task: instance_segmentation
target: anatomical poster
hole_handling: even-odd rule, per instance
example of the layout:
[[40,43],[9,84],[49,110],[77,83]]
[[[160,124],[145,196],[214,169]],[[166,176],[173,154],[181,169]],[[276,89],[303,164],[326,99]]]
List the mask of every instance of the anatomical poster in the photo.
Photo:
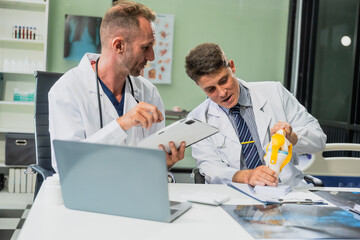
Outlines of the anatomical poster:
[[174,29],[174,15],[168,14],[157,14],[157,17],[155,21],[156,39],[154,46],[155,60],[147,63],[145,67],[142,75],[153,83],[160,84],[171,84],[172,62],[173,47]]

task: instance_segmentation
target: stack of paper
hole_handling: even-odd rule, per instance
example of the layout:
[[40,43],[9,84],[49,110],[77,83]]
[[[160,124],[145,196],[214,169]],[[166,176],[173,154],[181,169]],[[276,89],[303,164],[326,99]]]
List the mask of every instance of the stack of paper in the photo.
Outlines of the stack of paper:
[[247,184],[237,183],[231,182],[229,186],[247,195],[264,204],[280,204],[285,203],[308,204],[326,204],[322,198],[309,191],[291,191],[287,193],[285,192],[289,191],[288,186],[283,185],[279,187],[258,187],[258,192],[251,186]]
[[275,187],[271,186],[264,186],[256,185],[254,188],[255,193],[257,194],[272,195],[279,196],[283,196],[287,194],[291,191],[291,186],[289,185],[279,185]]

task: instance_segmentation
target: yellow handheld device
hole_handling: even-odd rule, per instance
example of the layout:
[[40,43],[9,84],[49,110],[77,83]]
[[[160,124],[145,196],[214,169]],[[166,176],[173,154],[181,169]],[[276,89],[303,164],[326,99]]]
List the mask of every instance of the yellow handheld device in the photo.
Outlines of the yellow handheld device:
[[286,134],[284,130],[278,130],[272,137],[270,142],[266,148],[266,153],[264,157],[265,163],[266,161],[266,166],[273,170],[279,174],[285,165],[291,160],[292,154],[292,144],[286,139],[285,134]]

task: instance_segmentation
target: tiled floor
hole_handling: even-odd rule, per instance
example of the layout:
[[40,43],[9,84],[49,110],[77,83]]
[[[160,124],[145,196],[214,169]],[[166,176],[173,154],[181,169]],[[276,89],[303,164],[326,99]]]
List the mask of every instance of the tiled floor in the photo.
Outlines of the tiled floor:
[[16,240],[21,228],[30,209],[33,199],[33,194],[20,194],[8,193],[6,189],[3,189],[0,193],[0,240]]

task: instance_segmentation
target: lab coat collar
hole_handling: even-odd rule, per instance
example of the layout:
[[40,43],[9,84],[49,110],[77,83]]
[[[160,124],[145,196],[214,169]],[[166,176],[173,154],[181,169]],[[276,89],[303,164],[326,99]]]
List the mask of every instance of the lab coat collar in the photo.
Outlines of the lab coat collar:
[[249,94],[249,90],[239,81],[240,91],[239,99],[238,102],[240,105],[241,106],[247,107],[251,107],[252,105],[251,99]]
[[[88,86],[88,90],[91,96],[94,96],[89,99],[90,102],[91,100],[93,105],[94,103],[94,106],[98,106],[97,88],[97,83],[95,73],[91,65],[91,62],[96,61],[100,56],[100,54],[98,54],[86,53],[82,59],[79,64],[80,69],[82,69],[84,74],[86,75],[88,80],[87,82]],[[101,86],[99,84],[99,91],[101,104],[102,114],[103,121],[110,116],[112,119],[116,119],[118,115],[116,110],[113,106],[113,108],[108,107],[112,105],[111,101],[107,98]]]
[[[86,53],[81,60],[78,67],[81,72],[84,76],[86,76],[87,81],[86,81],[89,92],[92,93],[97,94],[96,83],[95,79],[96,79],[95,73],[93,69],[92,68],[91,63],[92,61],[96,61],[100,56],[99,54],[94,54]],[[100,96],[104,95],[103,94],[101,87],[100,88]],[[96,100],[97,102],[97,98],[96,96]]]
[[219,105],[209,99],[207,100],[211,103],[209,103],[209,107],[207,115],[207,121],[209,124],[214,126],[218,128],[220,133],[224,135],[228,138],[234,141],[239,143],[239,139],[236,132],[235,133],[234,128],[228,117],[225,112],[221,109]]

